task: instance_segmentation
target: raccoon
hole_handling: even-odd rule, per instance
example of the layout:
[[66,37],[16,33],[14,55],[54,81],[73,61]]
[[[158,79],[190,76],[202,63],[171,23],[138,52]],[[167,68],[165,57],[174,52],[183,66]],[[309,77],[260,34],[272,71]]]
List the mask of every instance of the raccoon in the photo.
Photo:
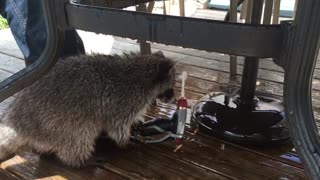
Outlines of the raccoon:
[[30,86],[21,91],[5,113],[0,124],[0,159],[4,160],[14,154],[22,147],[29,147],[40,153],[53,153],[65,164],[76,167],[82,166],[92,155],[97,137],[102,133],[106,133],[108,137],[121,147],[125,146],[129,142],[131,126],[140,121],[141,117],[152,101],[167,94],[166,100],[173,98],[172,90],[175,80],[175,62],[165,57],[160,51],[151,55],[141,55],[137,53],[132,53],[121,55],[102,55],[98,54],[73,56],[58,60],[55,66],[45,75]]

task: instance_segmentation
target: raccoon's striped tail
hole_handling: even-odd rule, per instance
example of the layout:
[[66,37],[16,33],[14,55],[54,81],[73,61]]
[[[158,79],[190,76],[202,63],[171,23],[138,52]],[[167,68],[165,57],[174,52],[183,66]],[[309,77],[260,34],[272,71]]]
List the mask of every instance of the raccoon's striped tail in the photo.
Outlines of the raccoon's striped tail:
[[23,141],[21,137],[19,137],[19,136],[13,128],[9,126],[2,122],[0,122],[0,161],[6,160],[12,157],[23,144]]

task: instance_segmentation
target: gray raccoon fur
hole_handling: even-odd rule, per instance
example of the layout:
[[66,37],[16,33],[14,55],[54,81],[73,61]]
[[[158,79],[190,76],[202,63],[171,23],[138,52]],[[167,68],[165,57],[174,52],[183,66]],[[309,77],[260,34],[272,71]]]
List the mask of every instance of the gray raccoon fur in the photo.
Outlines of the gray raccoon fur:
[[147,56],[132,53],[121,56],[116,55],[112,56],[98,54],[89,56],[85,55],[70,57],[59,60],[55,66],[44,76],[32,85],[26,88],[19,93],[0,122],[0,159],[4,160],[23,147],[29,147],[40,153],[54,153],[65,164],[76,167],[80,166],[91,157],[97,136],[104,132],[120,146],[124,146],[129,140],[131,126],[138,121],[151,102],[160,94],[173,87],[175,79],[175,62],[166,58],[160,52]]

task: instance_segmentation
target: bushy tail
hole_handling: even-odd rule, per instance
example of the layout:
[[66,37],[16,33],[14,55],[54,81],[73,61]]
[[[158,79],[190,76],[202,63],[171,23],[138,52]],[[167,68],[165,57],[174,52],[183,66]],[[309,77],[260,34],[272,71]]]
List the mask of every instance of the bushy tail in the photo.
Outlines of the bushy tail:
[[19,136],[13,128],[1,122],[0,123],[0,161],[6,160],[10,158],[17,152],[18,148],[22,146],[23,144],[23,139],[20,137]]

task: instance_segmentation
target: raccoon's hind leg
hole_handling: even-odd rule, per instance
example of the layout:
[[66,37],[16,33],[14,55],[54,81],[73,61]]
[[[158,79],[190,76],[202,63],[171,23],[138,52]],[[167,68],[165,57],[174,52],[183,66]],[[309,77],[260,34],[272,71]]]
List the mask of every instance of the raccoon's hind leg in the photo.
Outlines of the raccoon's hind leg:
[[115,128],[111,128],[109,126],[106,130],[107,133],[110,138],[115,141],[118,146],[121,147],[125,147],[128,143],[130,139],[131,133],[130,135],[131,126],[125,125],[121,126]]
[[0,161],[6,160],[14,156],[18,149],[24,145],[25,143],[24,139],[15,131],[15,129],[9,126],[4,123],[0,122]]
[[81,130],[78,132],[72,132],[78,136],[71,137],[64,143],[55,150],[56,156],[65,164],[74,167],[80,167],[84,165],[87,160],[91,157],[95,149],[95,141],[99,134],[95,132],[87,133],[83,133],[82,135]]

